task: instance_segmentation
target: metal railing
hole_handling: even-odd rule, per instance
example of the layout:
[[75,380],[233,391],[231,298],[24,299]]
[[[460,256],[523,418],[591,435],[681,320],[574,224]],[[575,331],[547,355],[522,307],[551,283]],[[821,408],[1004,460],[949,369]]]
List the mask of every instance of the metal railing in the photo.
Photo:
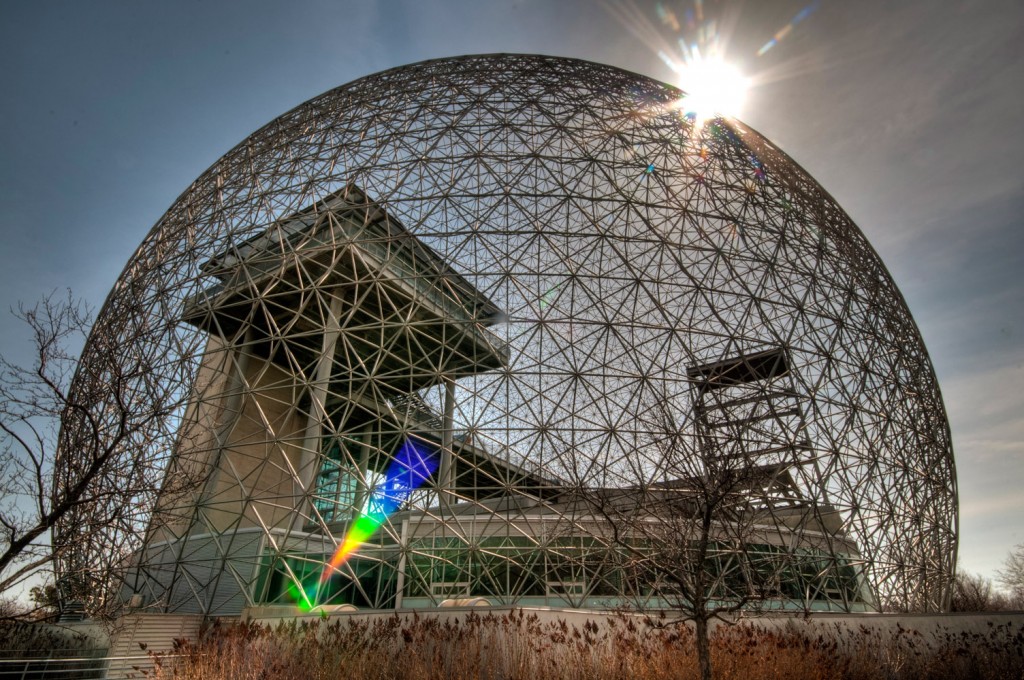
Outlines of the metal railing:
[[[88,650],[52,650],[48,657],[0,658],[0,680],[100,680],[105,678],[144,677],[154,666],[154,656],[146,654],[123,656],[88,656]],[[175,654],[161,653],[157,656],[162,664],[182,656]],[[16,651],[5,651],[0,653],[6,656],[19,653]],[[68,656],[60,656],[62,651],[78,655]],[[107,650],[95,650],[101,654]]]
[[[55,656],[56,652],[47,657],[8,658],[0,660],[0,680],[32,680],[36,679],[55,680],[76,680],[97,679],[105,677],[109,657],[99,656],[82,656],[81,650],[77,650],[79,655],[67,657]],[[140,661],[148,661],[148,657],[140,657]]]

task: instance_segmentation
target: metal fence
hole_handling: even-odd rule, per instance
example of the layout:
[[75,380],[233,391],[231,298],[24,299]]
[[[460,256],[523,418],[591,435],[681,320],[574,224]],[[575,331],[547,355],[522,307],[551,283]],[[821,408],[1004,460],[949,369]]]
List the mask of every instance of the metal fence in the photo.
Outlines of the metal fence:
[[[91,654],[88,650],[52,650],[47,657],[33,656],[23,656],[16,658],[0,658],[0,680],[32,680],[36,679],[55,680],[65,679],[83,680],[103,678],[110,658],[103,656],[107,650],[98,650]],[[3,655],[17,657],[18,651],[8,652]],[[148,657],[143,656],[138,659],[144,663],[148,661]],[[70,652],[61,655],[61,651]]]
[[[139,678],[145,677],[154,667],[153,657],[146,654],[123,656],[105,656],[107,650],[100,649],[91,654],[86,650],[52,650],[49,656],[17,657],[19,651],[5,651],[0,653],[7,658],[0,658],[0,680],[95,680],[132,677]],[[163,661],[179,656],[162,653],[159,658]],[[69,655],[62,655],[61,651],[70,651]]]

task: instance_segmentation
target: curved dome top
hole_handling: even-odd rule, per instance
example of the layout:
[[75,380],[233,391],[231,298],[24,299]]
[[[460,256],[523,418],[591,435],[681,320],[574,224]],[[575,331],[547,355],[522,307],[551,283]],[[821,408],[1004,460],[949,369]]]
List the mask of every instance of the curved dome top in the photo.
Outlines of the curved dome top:
[[[133,418],[157,416],[143,424],[144,445],[125,449],[123,462],[145,460],[159,469],[202,413],[203,389],[218,381],[222,412],[261,422],[246,435],[265,449],[295,446],[272,466],[300,495],[320,483],[302,470],[333,455],[310,444],[310,422],[317,441],[356,441],[370,409],[430,413],[450,424],[437,439],[446,451],[470,441],[476,454],[455,452],[450,474],[472,468],[504,479],[507,493],[547,501],[537,484],[629,489],[659,480],[664,449],[654,444],[663,421],[670,418],[685,449],[695,453],[715,446],[719,459],[742,458],[754,469],[783,469],[792,494],[828,516],[832,534],[856,545],[845,556],[859,564],[881,606],[942,607],[955,559],[957,503],[952,449],[942,400],[920,335],[888,271],[849,217],[807,173],[757,132],[732,119],[716,119],[699,129],[679,111],[680,90],[622,69],[566,58],[495,54],[434,60],[371,75],[306,101],[254,133],[212,165],[170,207],[134,254],[107,301],[85,352],[76,388],[86,392],[112,365],[147,376],[135,376]],[[257,516],[271,536],[273,526],[333,531],[331,511],[298,506],[276,515],[281,493],[260,512],[255,492],[216,511],[238,518]],[[141,529],[159,515],[155,493],[138,498],[137,511],[119,514],[107,538],[136,550]],[[230,523],[210,510],[219,492],[206,485],[188,530],[226,531]],[[233,388],[241,396],[232,408],[230,367],[246,351],[265,367]],[[65,423],[63,458],[66,481],[74,478],[74,421]],[[64,562],[65,572],[105,551],[98,545]],[[267,473],[232,467],[241,488]],[[276,421],[259,399],[292,406]],[[223,439],[228,433],[221,414],[208,426]],[[463,493],[460,501],[487,506],[483,494]],[[110,413],[109,395],[95,399],[97,413]],[[94,506],[83,511],[110,518],[111,507]]]

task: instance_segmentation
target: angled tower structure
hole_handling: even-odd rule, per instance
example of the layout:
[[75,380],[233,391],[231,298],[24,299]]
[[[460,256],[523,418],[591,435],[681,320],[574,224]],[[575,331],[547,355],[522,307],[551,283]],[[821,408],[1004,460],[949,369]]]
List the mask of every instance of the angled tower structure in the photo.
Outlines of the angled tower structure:
[[[209,606],[237,607],[273,585],[257,585],[266,555],[293,553],[302,557],[285,571],[307,575],[302,563],[308,553],[321,561],[335,549],[328,537],[365,512],[400,446],[409,439],[438,464],[433,495],[449,493],[456,477],[473,476],[475,494],[487,494],[485,474],[493,487],[515,473],[460,437],[459,460],[475,467],[468,471],[452,461],[454,431],[449,410],[441,417],[421,400],[420,391],[440,388],[450,403],[455,379],[506,365],[506,350],[486,327],[501,315],[498,309],[356,187],[349,187],[286,219],[281,225],[209,260],[203,268],[216,282],[185,304],[184,319],[209,335],[173,464],[204,480],[183,493],[175,489],[159,499],[147,550],[148,575],[137,583],[147,600],[191,601],[198,592],[210,595]],[[365,595],[359,601],[384,606],[377,597]]]

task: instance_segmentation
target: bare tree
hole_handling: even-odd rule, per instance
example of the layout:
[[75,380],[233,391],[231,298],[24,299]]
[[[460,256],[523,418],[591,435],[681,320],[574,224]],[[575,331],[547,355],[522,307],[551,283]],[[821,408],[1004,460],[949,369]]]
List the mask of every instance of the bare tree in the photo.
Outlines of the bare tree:
[[1004,562],[1004,568],[997,571],[997,579],[1008,591],[1017,608],[1024,608],[1024,544],[1019,544],[1011,551]]
[[951,611],[958,612],[980,612],[1003,611],[1013,608],[1011,598],[995,589],[991,580],[979,574],[958,570],[955,578],[954,589],[951,604]]
[[[624,490],[602,490],[587,496],[608,528],[610,543],[622,556],[627,589],[640,599],[655,597],[682,614],[681,620],[694,622],[697,648],[703,679],[711,678],[710,643],[710,622],[778,594],[778,571],[781,561],[751,548],[755,521],[760,514],[749,500],[750,473],[722,461],[704,460],[688,448],[688,437],[678,432],[666,411],[666,433],[656,444],[663,455],[663,482],[646,482]],[[768,545],[764,536],[756,539],[758,546]]]
[[25,618],[28,608],[26,604],[13,597],[4,597],[0,599],[0,622],[15,620],[19,620]]
[[29,621],[42,622],[49,622],[56,621],[61,614],[55,586],[51,583],[38,586],[34,586],[29,590],[28,598],[13,596],[0,597],[0,623],[16,621],[25,622]]
[[15,316],[31,329],[34,354],[31,365],[23,368],[0,356],[0,430],[4,435],[0,452],[0,490],[4,500],[0,515],[3,551],[0,555],[0,592],[7,593],[29,576],[52,564],[50,532],[59,517],[69,509],[69,503],[54,503],[52,497],[53,467],[60,416],[65,409],[66,395],[76,361],[67,346],[83,342],[91,322],[91,313],[84,304],[72,300],[69,293],[67,300],[55,300],[51,295],[29,310],[20,306]]
[[[164,344],[147,350],[147,340],[159,337],[159,330],[146,322],[147,312],[141,304],[105,318],[118,321],[91,329],[92,311],[69,294],[65,297],[48,296],[31,308],[21,307],[13,314],[27,325],[32,335],[33,357],[27,366],[0,357],[0,490],[0,594],[9,593],[34,574],[58,569],[61,597],[88,601],[92,611],[112,604],[113,572],[139,545],[150,508],[161,483],[168,438],[167,419],[181,407],[183,391],[161,371],[169,348]],[[81,363],[73,351],[89,335]]]
[[[829,509],[810,501],[794,480],[806,444],[800,441],[799,408],[793,406],[794,391],[781,383],[789,371],[781,351],[715,365],[713,372],[692,372],[694,396],[687,411],[680,408],[682,400],[663,393],[653,398],[641,429],[655,434],[643,455],[623,473],[623,486],[583,492],[590,508],[607,529],[609,545],[619,552],[631,589],[649,605],[657,601],[680,612],[680,620],[693,622],[702,679],[711,679],[710,623],[729,614],[765,608],[772,599],[811,602],[827,591],[834,597],[856,598],[857,576],[846,568],[845,596],[837,583],[843,570],[834,557],[840,532],[825,519]],[[781,394],[790,401],[783,409],[778,402]]]

